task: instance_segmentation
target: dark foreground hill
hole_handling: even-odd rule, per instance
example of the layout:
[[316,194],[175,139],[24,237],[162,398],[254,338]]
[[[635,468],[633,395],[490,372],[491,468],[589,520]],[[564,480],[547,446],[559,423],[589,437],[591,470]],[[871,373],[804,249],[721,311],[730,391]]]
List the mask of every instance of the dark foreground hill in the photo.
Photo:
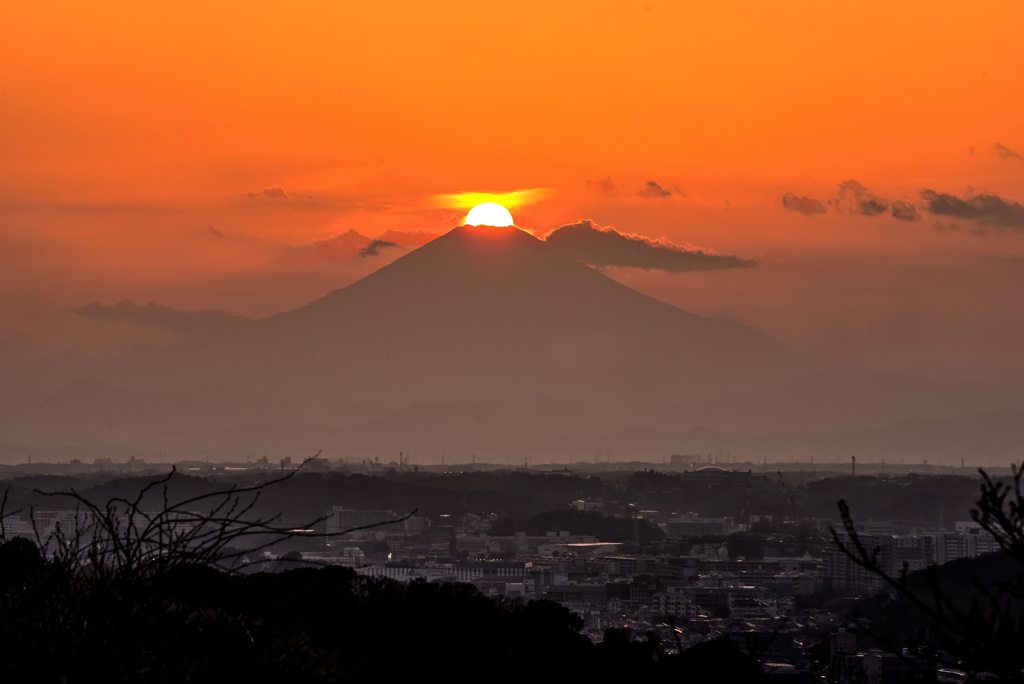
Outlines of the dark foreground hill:
[[405,586],[390,580],[364,579],[343,568],[298,569],[276,574],[230,575],[199,565],[180,565],[155,575],[139,572],[99,578],[74,573],[59,564],[44,561],[30,542],[19,538],[0,546],[0,678],[8,682],[223,682],[227,681],[342,682],[417,681],[439,677],[447,682],[610,681],[619,677],[650,681],[708,681],[712,673],[736,682],[762,682],[761,667],[725,638],[706,643],[679,655],[663,656],[656,641],[634,642],[613,630],[596,646],[581,631],[583,620],[560,605],[548,601],[510,602],[488,599],[470,585],[415,582]]

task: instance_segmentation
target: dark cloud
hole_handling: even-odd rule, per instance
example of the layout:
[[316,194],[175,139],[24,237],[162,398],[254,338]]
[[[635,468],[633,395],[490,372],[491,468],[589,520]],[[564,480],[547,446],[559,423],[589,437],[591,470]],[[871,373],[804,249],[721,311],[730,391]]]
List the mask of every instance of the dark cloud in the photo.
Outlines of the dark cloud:
[[[921,212],[926,211],[934,215],[976,221],[978,225],[965,229],[969,234],[984,235],[1009,228],[1024,233],[1024,206],[1015,201],[989,194],[978,194],[962,197],[926,189],[922,190],[923,204],[900,200],[891,200],[876,195],[857,180],[851,179],[839,184],[836,196],[827,203],[841,213],[868,216],[878,216],[888,212],[892,218],[907,222],[914,221],[921,217]],[[808,214],[823,213],[827,211],[825,204],[817,200],[788,193],[782,197],[782,203],[787,209]],[[1007,159],[1017,154],[1005,147]],[[940,228],[954,230],[954,224]]]
[[653,181],[647,181],[645,185],[637,194],[642,197],[649,198],[660,198],[672,196],[672,195],[685,196],[681,189],[675,186],[665,187]]
[[980,194],[962,198],[951,194],[941,193],[926,189],[921,192],[929,212],[935,215],[974,220],[985,226],[998,229],[1009,228],[1019,231],[1024,230],[1024,207],[1020,203],[1002,198],[996,195]]
[[595,181],[587,179],[586,184],[591,191],[601,194],[608,195],[612,195],[618,192],[622,188],[617,184],[608,176],[603,179]]
[[374,239],[359,233],[352,228],[344,233],[337,234],[327,239],[315,241],[311,246],[302,250],[316,257],[336,261],[344,261],[358,257],[377,256],[383,248],[396,248],[403,250],[414,249],[436,238],[436,234],[425,232],[408,232],[389,230],[379,237]]
[[874,198],[860,202],[859,207],[860,213],[865,215],[872,216],[885,212],[890,207],[885,203],[877,199]]
[[315,241],[308,251],[317,257],[337,261],[348,260],[361,254],[374,240],[359,233],[355,229],[350,229],[344,233],[337,234],[327,239]]
[[655,242],[643,237],[624,235],[613,230],[599,228],[589,220],[583,220],[577,223],[561,226],[546,237],[545,244],[570,258],[595,266],[621,266],[660,270],[670,272],[679,272],[756,266],[756,261],[741,259],[735,256],[710,254],[700,250],[686,250],[676,246]]
[[651,181],[647,181],[645,186],[637,194],[641,196],[650,198],[663,197],[671,196],[671,192],[661,187],[658,183]]
[[855,179],[850,179],[839,184],[837,196],[841,199],[851,196],[858,199],[871,194],[865,186]]
[[915,205],[909,203],[897,200],[892,202],[890,208],[892,217],[904,221],[913,221],[920,217]]
[[145,305],[138,305],[130,301],[126,300],[113,305],[94,303],[82,307],[70,309],[72,313],[96,320],[116,322],[127,322],[142,325],[159,327],[175,331],[193,334],[225,331],[239,328],[251,323],[250,319],[234,315],[222,310],[203,310],[193,311],[176,309],[151,302]]
[[374,239],[358,252],[358,256],[363,257],[374,256],[378,255],[381,249],[392,247],[403,249],[396,243],[380,239]]
[[836,196],[830,202],[839,212],[869,216],[878,216],[888,211],[893,218],[905,221],[915,221],[919,216],[917,209],[912,203],[899,200],[891,200],[876,195],[854,178],[840,184]]
[[1024,161],[1024,156],[997,142],[994,146],[995,151],[1002,159],[1011,159],[1019,161]]
[[259,193],[251,192],[247,193],[247,198],[254,198],[263,197],[274,200],[279,199],[288,200],[289,196],[283,188],[277,187],[272,188],[265,188]]
[[826,213],[826,207],[821,201],[807,197],[800,197],[792,193],[787,193],[782,198],[782,204],[787,210],[796,211],[807,214],[822,214]]
[[870,216],[876,216],[886,211],[889,207],[889,202],[871,192],[862,184],[853,178],[840,184],[837,194],[832,203],[840,212]]

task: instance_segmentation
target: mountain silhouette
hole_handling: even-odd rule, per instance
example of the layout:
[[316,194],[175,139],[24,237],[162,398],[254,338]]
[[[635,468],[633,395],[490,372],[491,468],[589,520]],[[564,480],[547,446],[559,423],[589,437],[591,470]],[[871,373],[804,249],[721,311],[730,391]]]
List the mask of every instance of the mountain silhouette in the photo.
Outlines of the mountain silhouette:
[[635,405],[655,405],[763,383],[807,366],[797,354],[751,327],[690,314],[621,285],[588,266],[566,258],[522,230],[464,227],[455,229],[355,283],[306,306],[258,322],[253,337],[271,353],[278,372],[268,369],[275,382],[287,383],[289,378],[328,383],[368,400],[400,405],[425,402],[547,397],[598,398]]
[[147,323],[165,321],[183,338],[173,344],[142,349],[123,357],[88,360],[73,356],[35,361],[21,356],[0,367],[0,458],[90,459],[101,453],[119,458],[171,459],[303,455],[322,447],[329,458],[393,457],[401,450],[426,460],[529,460],[590,458],[596,453],[623,460],[725,449],[751,460],[857,452],[858,458],[952,458],[982,440],[996,456],[1019,444],[1019,417],[1024,409],[1024,377],[981,382],[859,372],[808,359],[753,328],[730,321],[693,315],[630,289],[520,230],[462,226],[412,251],[361,280],[299,308],[256,321],[210,312],[179,312],[152,304],[84,307],[92,317],[119,319],[145,313]]
[[10,411],[6,424],[9,443],[36,444],[42,435],[53,444],[155,449],[249,453],[282,449],[376,450],[463,449],[495,453],[560,438],[587,439],[604,430],[627,427],[621,419],[649,407],[684,405],[730,391],[751,391],[813,368],[806,359],[751,326],[694,315],[635,291],[564,255],[520,229],[459,226],[366,277],[300,308],[263,319],[199,330],[177,344],[143,350],[124,358],[87,362],[77,359],[50,362],[34,376],[21,375],[18,398],[0,399]]

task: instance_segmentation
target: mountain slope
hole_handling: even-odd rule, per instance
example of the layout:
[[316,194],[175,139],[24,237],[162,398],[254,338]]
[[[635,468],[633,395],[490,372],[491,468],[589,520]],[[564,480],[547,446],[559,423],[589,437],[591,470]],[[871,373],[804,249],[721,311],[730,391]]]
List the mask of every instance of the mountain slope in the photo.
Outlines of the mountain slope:
[[275,348],[283,367],[298,368],[303,376],[318,366],[324,375],[369,397],[384,398],[388,391],[401,392],[406,405],[424,401],[476,399],[517,396],[601,397],[653,404],[755,385],[808,367],[796,354],[754,329],[727,321],[694,316],[632,290],[587,267],[547,250],[544,243],[518,230],[490,232],[460,227],[354,284],[303,307],[259,322],[261,336]]

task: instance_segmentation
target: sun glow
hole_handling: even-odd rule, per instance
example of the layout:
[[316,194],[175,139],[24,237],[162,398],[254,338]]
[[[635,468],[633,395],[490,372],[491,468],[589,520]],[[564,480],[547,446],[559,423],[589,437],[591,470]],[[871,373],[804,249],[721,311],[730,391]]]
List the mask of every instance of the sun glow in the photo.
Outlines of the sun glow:
[[440,207],[458,209],[469,209],[486,202],[496,203],[508,208],[514,208],[539,202],[549,198],[554,194],[553,190],[546,188],[532,188],[499,193],[489,192],[466,192],[451,194],[432,195],[431,199],[433,204]]
[[513,218],[507,209],[499,204],[492,202],[484,202],[473,207],[469,212],[465,219],[464,224],[468,226],[483,226],[508,227],[514,225]]

